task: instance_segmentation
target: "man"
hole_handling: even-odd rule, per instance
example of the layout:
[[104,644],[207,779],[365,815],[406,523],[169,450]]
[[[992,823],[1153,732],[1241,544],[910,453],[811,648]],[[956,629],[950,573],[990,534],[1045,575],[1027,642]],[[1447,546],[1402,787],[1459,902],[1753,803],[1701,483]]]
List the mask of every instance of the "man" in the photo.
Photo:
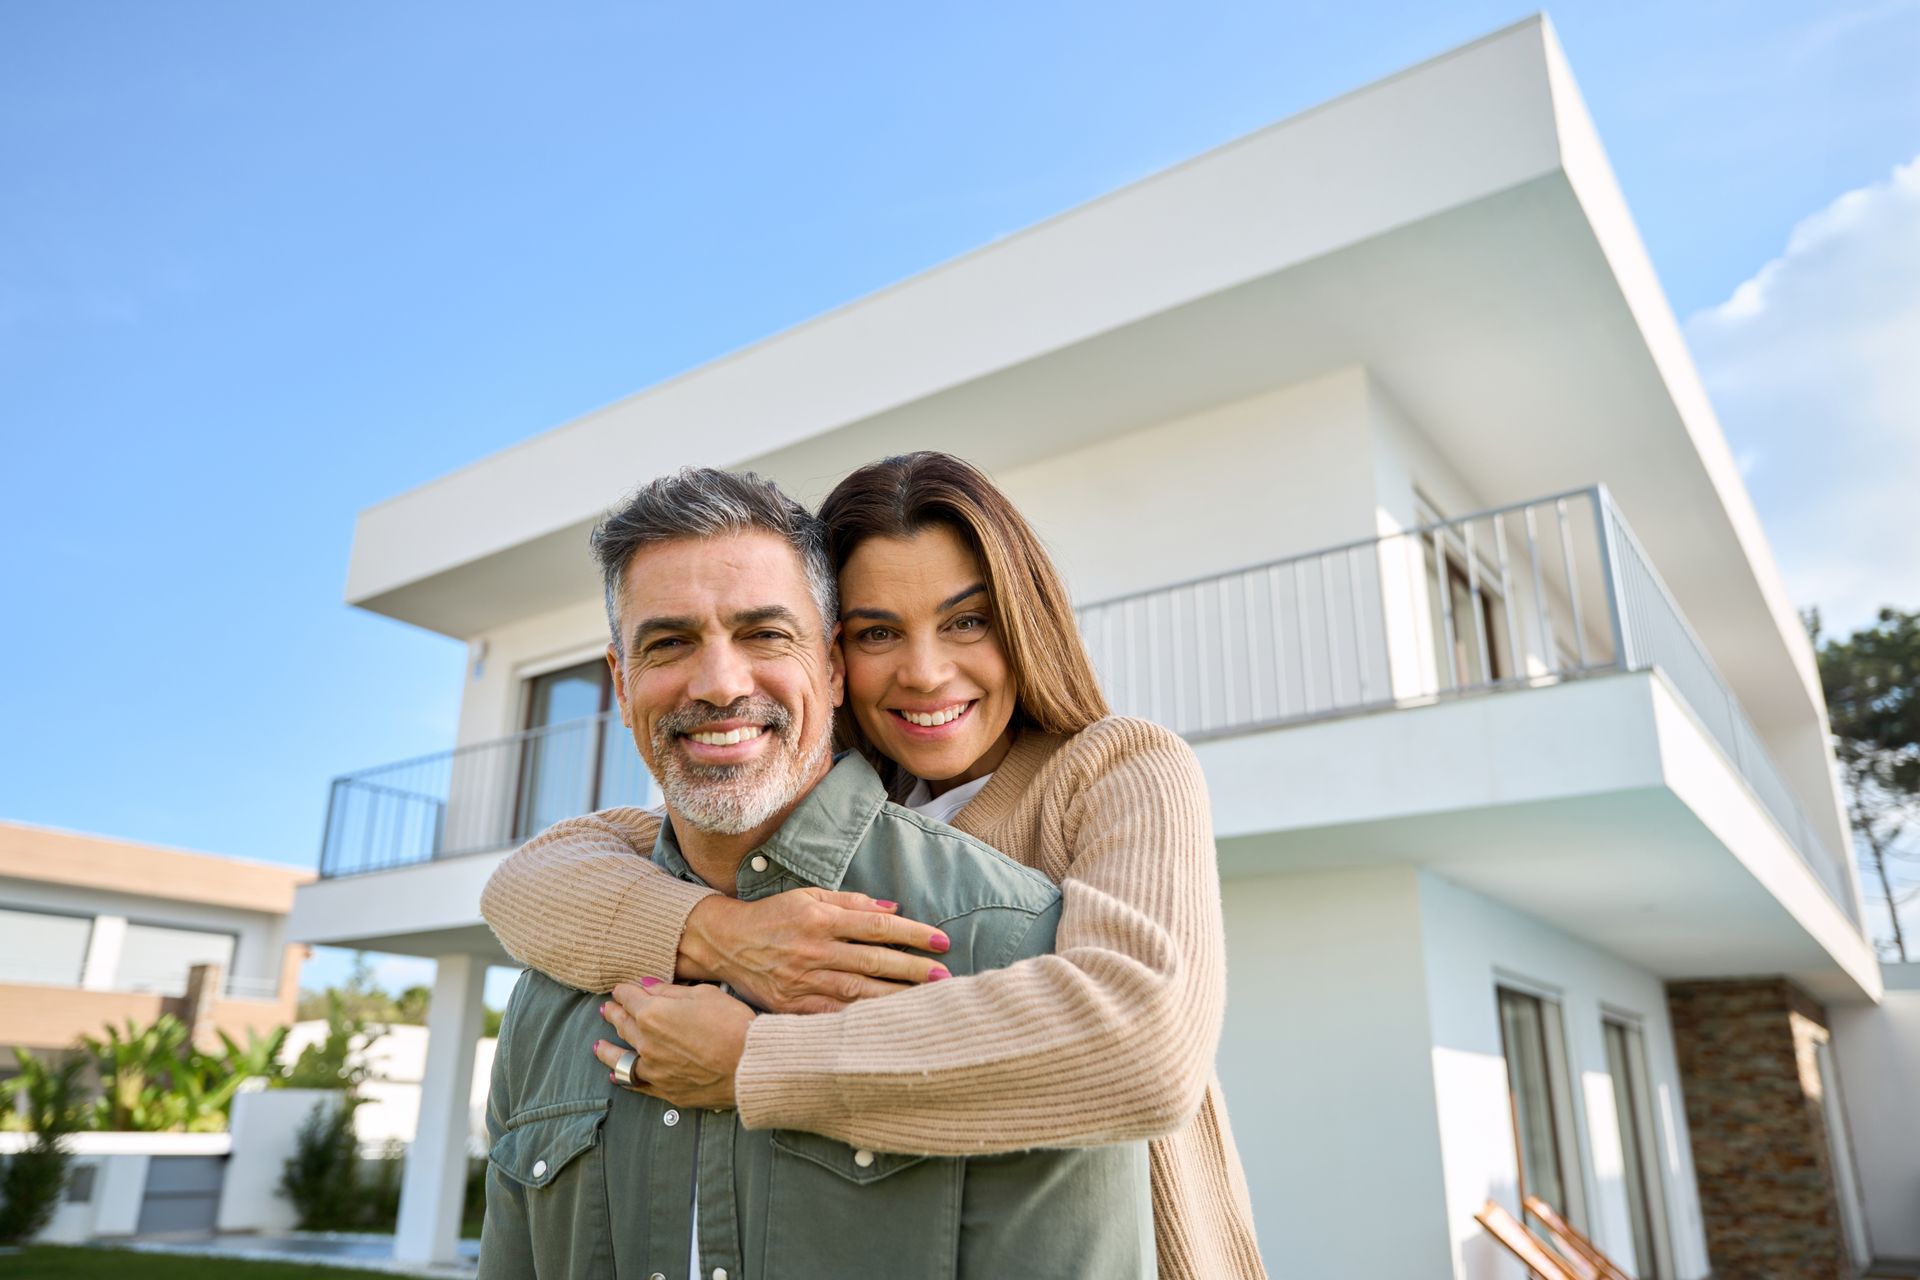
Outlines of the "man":
[[[770,1277],[1149,1277],[1155,1264],[1145,1145],[957,1159],[874,1152],[801,1131],[745,1131],[723,1095],[666,1100],[619,1086],[646,1082],[649,1062],[673,1046],[610,1042],[605,1015],[632,1029],[619,1008],[527,972],[504,1018],[488,1107],[490,1154],[480,1275],[718,1280]],[[613,636],[608,652],[623,719],[664,794],[667,813],[653,860],[672,875],[748,900],[807,885],[907,902],[947,938],[944,965],[957,975],[1051,951],[1061,898],[1049,880],[952,829],[889,803],[874,770],[857,755],[831,759],[832,712],[842,696],[834,581],[819,521],[758,477],[691,469],[646,485],[594,532]],[[650,984],[647,998],[708,1001],[713,1034],[744,1037],[753,1013],[713,988]]]

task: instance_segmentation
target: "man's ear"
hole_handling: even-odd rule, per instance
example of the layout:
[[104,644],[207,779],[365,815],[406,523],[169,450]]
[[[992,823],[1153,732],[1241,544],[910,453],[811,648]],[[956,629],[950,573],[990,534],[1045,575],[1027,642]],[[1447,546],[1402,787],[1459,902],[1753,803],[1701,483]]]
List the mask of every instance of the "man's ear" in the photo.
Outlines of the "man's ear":
[[612,685],[620,711],[622,724],[631,731],[632,725],[623,676],[624,668],[621,656],[616,646],[610,643],[606,651],[606,658],[610,671]]
[[845,698],[845,668],[842,644],[842,628],[836,622],[829,637],[828,650],[828,677],[831,705],[837,708],[843,705]]

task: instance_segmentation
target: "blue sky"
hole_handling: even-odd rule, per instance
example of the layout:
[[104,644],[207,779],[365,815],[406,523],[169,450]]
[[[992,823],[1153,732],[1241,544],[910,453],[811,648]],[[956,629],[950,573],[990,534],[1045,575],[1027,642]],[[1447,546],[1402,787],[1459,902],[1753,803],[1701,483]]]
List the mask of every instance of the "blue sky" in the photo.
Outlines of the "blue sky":
[[[638,388],[1525,15],[1525,5],[1297,4],[623,5],[73,3],[25,0],[0,8],[0,667],[8,673],[0,816],[293,864],[313,864],[330,776],[451,745],[462,651],[453,642],[348,609],[340,600],[355,511]],[[1808,413],[1863,452],[1920,437],[1897,359],[1853,345],[1813,359],[1810,335],[1904,333],[1920,281],[1920,122],[1920,4],[1620,3],[1550,11],[1654,261],[1698,351],[1796,597],[1858,622],[1876,596],[1920,605],[1899,493],[1920,482],[1920,451],[1908,447],[1865,498],[1841,485],[1825,506],[1796,482]],[[1836,501],[1887,505],[1887,527],[1838,540],[1824,515]]]

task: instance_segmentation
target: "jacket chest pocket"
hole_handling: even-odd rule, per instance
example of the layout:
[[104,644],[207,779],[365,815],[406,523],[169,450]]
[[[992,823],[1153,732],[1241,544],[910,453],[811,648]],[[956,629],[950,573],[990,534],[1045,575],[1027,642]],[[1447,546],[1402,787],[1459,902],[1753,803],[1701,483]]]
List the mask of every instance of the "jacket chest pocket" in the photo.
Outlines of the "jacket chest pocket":
[[588,1280],[614,1276],[614,1265],[601,1137],[609,1102],[602,1098],[548,1105],[526,1111],[508,1121],[509,1128],[491,1148],[488,1160],[504,1177],[524,1188],[524,1203],[533,1255],[538,1275]]
[[961,1160],[870,1151],[815,1134],[783,1130],[772,1133],[764,1274],[767,1280],[838,1276],[884,1276],[906,1280],[949,1280],[957,1262],[965,1163]]

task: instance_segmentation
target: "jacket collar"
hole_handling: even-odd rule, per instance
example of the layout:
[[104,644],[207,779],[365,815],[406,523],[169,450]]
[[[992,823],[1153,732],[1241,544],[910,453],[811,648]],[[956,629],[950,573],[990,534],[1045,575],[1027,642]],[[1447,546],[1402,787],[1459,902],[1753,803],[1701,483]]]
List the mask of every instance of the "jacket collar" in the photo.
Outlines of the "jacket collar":
[[[869,763],[856,751],[840,755],[826,776],[803,798],[771,838],[743,858],[735,883],[740,897],[751,897],[771,882],[772,871],[755,874],[746,871],[748,859],[758,853],[806,884],[837,891],[854,855],[887,798],[883,784]],[[662,822],[652,856],[656,864],[682,880],[701,883],[681,853],[670,817]]]

